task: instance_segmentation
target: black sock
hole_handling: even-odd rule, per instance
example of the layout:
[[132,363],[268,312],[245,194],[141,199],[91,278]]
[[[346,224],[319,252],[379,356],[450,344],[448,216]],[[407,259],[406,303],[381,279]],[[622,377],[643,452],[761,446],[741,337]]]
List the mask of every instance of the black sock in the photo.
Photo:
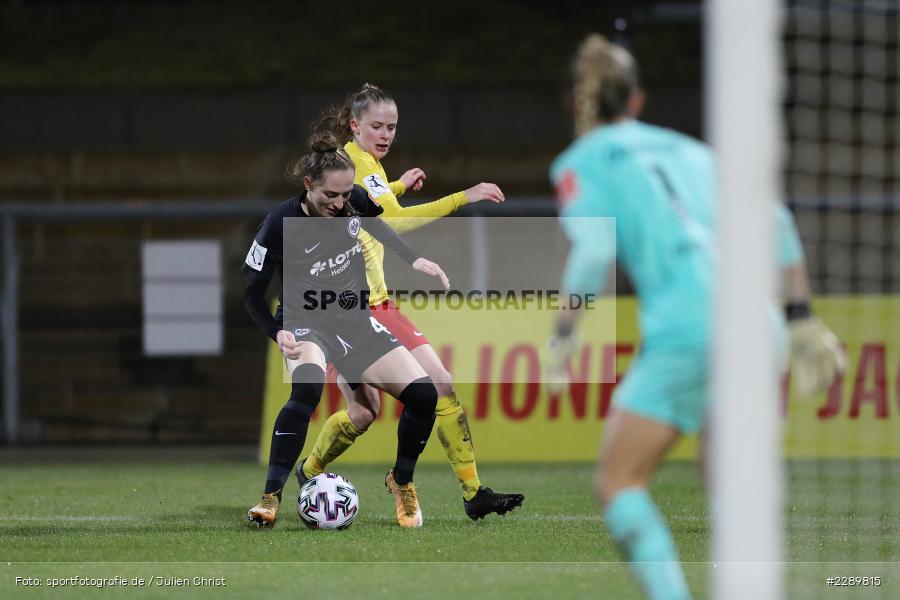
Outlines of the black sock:
[[423,450],[430,435],[435,421],[435,408],[437,400],[437,392],[430,378],[426,377],[414,381],[405,388],[398,399],[404,404],[404,410],[400,418],[398,426],[398,442],[397,459],[393,470],[395,482],[399,485],[404,485],[412,481],[417,459]]
[[310,418],[318,403],[324,387],[324,371],[316,365],[304,364],[294,370],[291,396],[276,418],[270,446],[269,464],[264,493],[277,493],[280,500],[282,490],[303,448]]

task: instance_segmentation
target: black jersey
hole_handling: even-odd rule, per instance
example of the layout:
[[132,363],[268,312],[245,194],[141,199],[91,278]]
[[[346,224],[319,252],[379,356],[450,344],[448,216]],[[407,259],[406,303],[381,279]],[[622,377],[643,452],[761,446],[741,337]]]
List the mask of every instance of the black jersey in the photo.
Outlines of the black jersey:
[[[241,269],[249,276],[245,304],[254,320],[273,339],[284,326],[281,321],[286,318],[292,321],[292,326],[312,327],[327,331],[345,331],[369,322],[368,303],[368,286],[365,273],[365,262],[358,236],[363,228],[411,264],[418,256],[377,216],[384,210],[369,197],[364,188],[354,184],[350,199],[339,214],[331,218],[311,217],[303,211],[304,193],[276,206],[261,224]],[[282,281],[279,310],[274,318],[264,303],[263,295],[272,277],[277,271]]]

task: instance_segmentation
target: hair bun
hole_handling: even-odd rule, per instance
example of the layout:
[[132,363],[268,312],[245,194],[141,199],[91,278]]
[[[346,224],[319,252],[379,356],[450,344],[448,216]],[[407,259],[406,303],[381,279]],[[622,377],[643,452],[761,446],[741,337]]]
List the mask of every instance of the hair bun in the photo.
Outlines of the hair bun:
[[309,147],[313,152],[322,153],[337,152],[339,145],[333,133],[326,131],[314,133],[309,140]]

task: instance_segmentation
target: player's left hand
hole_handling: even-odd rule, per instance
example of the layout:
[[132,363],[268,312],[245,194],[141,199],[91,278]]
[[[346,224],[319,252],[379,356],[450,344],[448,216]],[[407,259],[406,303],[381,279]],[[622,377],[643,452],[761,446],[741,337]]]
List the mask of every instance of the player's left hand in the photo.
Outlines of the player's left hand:
[[574,334],[564,337],[555,334],[546,344],[541,356],[542,380],[550,395],[558,395],[564,393],[568,388],[570,382],[568,365],[570,357],[578,343],[577,336]]
[[792,320],[789,324],[791,351],[791,364],[792,376],[796,382],[797,388],[801,395],[808,396],[824,390],[830,386],[835,376],[845,370],[847,363],[846,355],[837,336],[821,321],[815,317]]
[[400,181],[404,184],[407,190],[418,191],[422,189],[424,185],[424,182],[427,177],[424,171],[420,168],[414,168],[407,171],[400,177]]
[[448,290],[450,286],[449,280],[447,276],[438,264],[424,258],[417,258],[412,265],[414,270],[439,278],[445,290]]

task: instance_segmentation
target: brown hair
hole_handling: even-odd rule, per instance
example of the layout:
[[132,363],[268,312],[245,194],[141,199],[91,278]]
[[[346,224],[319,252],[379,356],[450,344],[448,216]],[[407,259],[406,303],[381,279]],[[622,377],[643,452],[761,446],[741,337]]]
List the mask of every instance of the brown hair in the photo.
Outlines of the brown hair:
[[357,90],[349,94],[342,106],[334,106],[326,110],[314,125],[314,131],[330,131],[339,142],[345,143],[351,140],[353,136],[350,126],[350,118],[360,120],[368,109],[373,105],[384,102],[395,103],[394,99],[382,89],[369,83],[365,83]]
[[579,46],[572,66],[575,127],[576,136],[582,135],[594,127],[599,120],[608,121],[621,116],[626,112],[629,97],[639,86],[638,71],[635,59],[624,47],[610,42],[601,34],[590,34]]
[[312,135],[308,142],[309,152],[288,166],[286,176],[289,181],[302,185],[304,176],[308,176],[315,183],[319,183],[326,171],[339,170],[355,170],[353,162],[340,145],[331,132],[319,132]]

